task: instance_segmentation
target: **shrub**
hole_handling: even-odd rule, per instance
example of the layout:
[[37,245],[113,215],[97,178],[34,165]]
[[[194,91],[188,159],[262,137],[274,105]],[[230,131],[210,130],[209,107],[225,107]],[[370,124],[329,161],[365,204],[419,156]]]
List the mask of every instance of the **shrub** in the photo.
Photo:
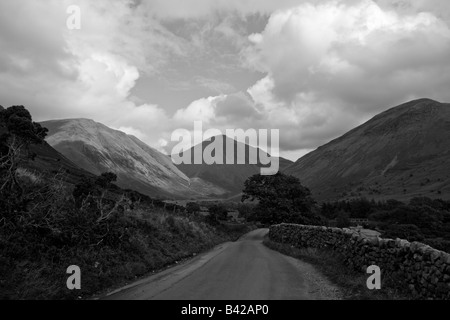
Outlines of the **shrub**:
[[[149,208],[139,202],[146,197],[130,191],[122,192],[112,184],[117,177],[112,173],[105,173],[95,179],[84,178],[82,182],[74,186],[67,185],[64,174],[56,171],[53,176],[45,175],[37,177],[32,173],[21,169],[20,165],[33,159],[26,152],[31,143],[41,143],[47,130],[32,122],[29,112],[22,107],[14,107],[0,112],[0,299],[74,299],[80,296],[86,297],[94,293],[164,266],[233,238],[237,233],[227,233],[218,228],[171,215],[163,209],[164,203],[155,200]],[[71,265],[78,265],[82,271],[82,291],[69,291],[65,285],[67,279],[66,268]],[[171,206],[174,211],[179,210],[178,206]],[[150,214],[142,214],[147,210],[152,210]]]
[[397,224],[393,225],[388,225],[383,232],[382,235],[385,238],[389,238],[394,239],[396,238],[407,239],[412,242],[413,241],[423,241],[424,237],[419,229],[416,225],[412,224]]
[[201,208],[199,204],[194,202],[189,202],[186,206],[186,210],[188,214],[198,214],[201,210]]
[[211,206],[208,211],[209,211],[208,220],[210,222],[215,223],[221,220],[223,221],[227,220],[228,216],[228,211],[226,207],[224,205],[220,204],[216,204],[216,205]]
[[336,220],[337,224],[336,226],[339,228],[346,228],[350,227],[351,223],[350,220],[349,215],[347,212],[343,211],[341,211],[338,215]]

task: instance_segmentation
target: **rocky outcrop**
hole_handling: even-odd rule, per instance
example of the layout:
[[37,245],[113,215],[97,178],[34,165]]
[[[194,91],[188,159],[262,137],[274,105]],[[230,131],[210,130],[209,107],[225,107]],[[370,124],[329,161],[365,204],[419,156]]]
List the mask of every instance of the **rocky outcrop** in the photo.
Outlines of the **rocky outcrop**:
[[105,172],[113,172],[118,176],[117,185],[124,189],[131,189],[152,197],[175,198],[189,198],[199,196],[189,187],[190,179],[175,167],[170,158],[157,150],[150,147],[135,137],[88,119],[71,119],[67,120],[55,120],[40,123],[49,130],[46,140],[50,145],[81,168],[95,175],[99,175]]
[[282,224],[270,227],[269,237],[272,241],[289,244],[299,248],[310,248],[327,249],[337,252],[344,260],[346,264],[356,270],[365,272],[369,266],[376,265],[381,268],[382,276],[393,275],[400,277],[416,299],[450,299],[450,254],[435,249],[425,244],[398,239],[384,239],[377,237],[368,238],[354,230],[334,228],[286,224]]

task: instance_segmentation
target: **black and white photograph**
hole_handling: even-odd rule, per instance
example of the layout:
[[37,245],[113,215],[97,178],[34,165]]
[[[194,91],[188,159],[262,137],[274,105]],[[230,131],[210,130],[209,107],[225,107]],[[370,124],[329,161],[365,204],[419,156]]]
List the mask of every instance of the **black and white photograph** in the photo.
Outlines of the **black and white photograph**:
[[166,318],[228,318],[233,316],[282,319],[280,309],[300,310],[309,300],[416,300],[450,300],[450,0],[0,0],[0,300],[118,301],[144,300]]

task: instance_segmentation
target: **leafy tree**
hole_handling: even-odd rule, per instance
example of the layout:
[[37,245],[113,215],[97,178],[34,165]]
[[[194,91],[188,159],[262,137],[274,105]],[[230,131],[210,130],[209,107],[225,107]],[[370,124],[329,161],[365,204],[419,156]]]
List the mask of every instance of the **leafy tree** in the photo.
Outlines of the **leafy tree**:
[[337,215],[337,212],[336,205],[332,203],[323,203],[320,208],[321,214],[326,218],[332,220],[330,219],[335,219]]
[[186,211],[190,214],[198,214],[201,210],[201,208],[199,204],[194,202],[188,202],[186,206]]
[[416,197],[406,203],[393,199],[378,202],[361,199],[333,202],[335,203],[325,203],[320,207],[321,215],[330,219],[334,219],[339,216],[339,226],[347,226],[347,220],[344,213],[346,212],[353,216],[363,215],[365,210],[367,213],[370,221],[369,228],[376,229],[382,232],[384,237],[394,238],[398,237],[411,241],[420,241],[430,245],[438,249],[448,251],[450,250],[450,201],[446,201],[441,199],[431,199],[427,197]]
[[340,211],[338,215],[336,220],[338,229],[339,228],[346,228],[350,227],[351,223],[350,218],[348,213],[344,211]]
[[424,205],[428,206],[433,207],[433,200],[427,197],[416,197],[411,199],[409,204],[412,206],[424,206]]
[[389,209],[394,209],[404,205],[405,204],[400,201],[393,199],[388,199],[386,202],[386,207]]
[[388,238],[397,238],[406,239],[410,241],[422,241],[424,238],[420,230],[416,225],[412,224],[396,224],[392,225],[389,225],[385,230],[382,235],[383,237]]
[[115,173],[107,172],[106,173],[102,173],[98,178],[97,177],[96,184],[102,188],[106,188],[110,187],[112,183],[117,181],[117,176]]
[[23,191],[17,179],[16,173],[18,168],[22,163],[35,158],[35,155],[31,153],[29,147],[33,144],[40,144],[43,142],[48,130],[37,123],[33,122],[30,113],[22,106],[13,106],[7,109],[0,109],[0,171],[1,179],[0,192],[16,193],[20,196]]
[[312,211],[315,203],[308,188],[304,187],[296,177],[286,175],[280,172],[271,176],[255,175],[249,178],[245,183],[244,194],[242,198],[242,202],[248,199],[252,201],[258,200],[258,204],[255,209],[255,218],[263,223],[270,224],[274,224],[286,222],[289,223],[314,224],[322,224],[321,218]]
[[246,219],[248,221],[254,219],[254,208],[255,206],[250,204],[244,203],[240,203],[237,208],[237,210],[239,213],[239,217],[242,218]]
[[352,200],[349,204],[352,219],[353,218],[367,218],[370,213],[371,213],[372,207],[371,202],[364,198],[360,198],[362,199],[356,199]]
[[217,222],[221,220],[223,221],[228,219],[228,211],[226,207],[224,205],[220,204],[216,204],[216,205],[211,206],[208,211],[209,211],[209,217],[208,217],[210,222]]
[[87,204],[92,204],[93,198],[96,197],[104,197],[107,189],[112,186],[112,182],[117,181],[117,177],[116,174],[109,172],[105,172],[95,179],[86,179],[76,185],[73,191],[73,195],[78,205],[82,205],[84,201]]
[[30,152],[30,146],[33,144],[39,144],[43,142],[48,130],[44,128],[39,124],[33,122],[30,113],[22,106],[14,106],[7,109],[0,108],[0,217],[14,216],[14,219],[20,219],[17,214],[27,207],[29,199],[24,199],[24,187],[20,182],[17,175],[17,171],[21,165],[30,160],[34,160],[35,155]]

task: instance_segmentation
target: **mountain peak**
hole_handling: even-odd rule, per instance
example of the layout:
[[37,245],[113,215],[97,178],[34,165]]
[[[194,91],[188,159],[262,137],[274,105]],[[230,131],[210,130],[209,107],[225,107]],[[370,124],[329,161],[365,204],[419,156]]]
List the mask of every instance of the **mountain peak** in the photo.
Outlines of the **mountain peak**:
[[179,195],[192,194],[188,187],[190,179],[174,166],[170,158],[150,147],[135,137],[127,135],[123,132],[113,129],[89,119],[69,119],[43,122],[43,126],[49,129],[46,140],[53,147],[82,168],[94,174],[98,174],[109,171],[117,174],[119,186],[126,189],[134,189],[140,192],[154,196],[159,195],[165,196],[175,194]]
[[446,104],[427,98],[423,98],[421,99],[413,100],[392,108],[391,108],[377,116],[380,117],[386,114],[392,113],[415,112],[426,112],[432,109],[437,109],[442,108],[446,106]]
[[50,124],[68,127],[74,127],[87,128],[85,129],[92,128],[101,128],[107,130],[114,130],[110,128],[101,123],[95,121],[91,119],[85,118],[73,118],[69,119],[53,120],[45,121],[46,124]]
[[[228,191],[231,195],[235,195],[241,193],[244,187],[244,182],[251,176],[261,173],[261,167],[267,167],[261,164],[260,159],[260,149],[251,146],[246,143],[241,142],[224,135],[218,135],[213,138],[224,138],[223,142],[223,164],[193,164],[195,159],[195,155],[194,151],[197,146],[190,148],[191,164],[181,164],[176,166],[191,179],[200,179]],[[278,158],[280,171],[282,171],[293,163],[291,161],[283,158]],[[201,142],[202,150],[204,150],[212,143],[212,139]],[[234,154],[228,153],[227,141],[233,142]],[[257,158],[253,159],[257,164],[250,160],[251,151],[256,153]],[[238,146],[243,147],[244,153],[239,152]]]
[[450,105],[430,99],[418,99],[390,109],[376,116],[367,122],[305,156],[288,168],[287,172],[298,177],[315,192],[316,197],[322,200],[331,200],[352,196],[363,196],[376,198],[382,195],[401,200],[406,200],[414,196],[425,195],[431,197],[450,192],[450,173],[447,173],[450,166]]

